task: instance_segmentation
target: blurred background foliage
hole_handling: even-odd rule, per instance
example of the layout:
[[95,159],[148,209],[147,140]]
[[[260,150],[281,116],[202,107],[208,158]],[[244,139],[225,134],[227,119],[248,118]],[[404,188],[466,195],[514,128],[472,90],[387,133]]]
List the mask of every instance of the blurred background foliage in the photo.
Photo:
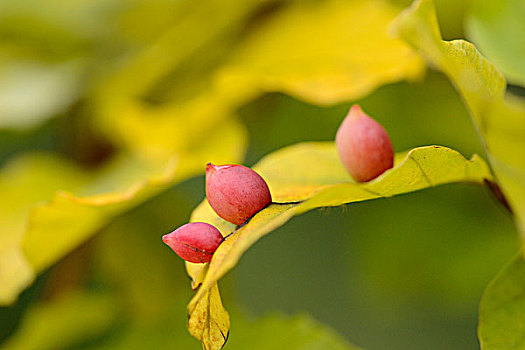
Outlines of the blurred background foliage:
[[[443,75],[428,69],[407,46],[386,36],[389,21],[410,1],[319,1],[293,2],[257,1],[123,0],[70,1],[0,0],[0,272],[0,347],[7,349],[181,349],[201,347],[185,330],[185,306],[192,294],[182,261],[161,243],[160,236],[187,222],[191,211],[204,197],[204,165],[207,161],[252,164],[268,153],[299,141],[330,140],[351,104],[358,102],[388,130],[397,151],[434,143],[454,148],[469,158],[474,153],[487,156],[458,94]],[[348,349],[350,342],[366,349],[476,349],[477,306],[485,285],[518,249],[516,232],[510,216],[485,187],[456,183],[402,196],[311,212],[296,218],[254,246],[221,284],[224,304],[231,310],[232,327],[227,349]],[[523,5],[518,1],[441,1],[436,2],[444,39],[466,38],[478,45],[514,85],[511,90],[521,94],[524,81],[519,59],[525,57],[523,36],[508,33],[523,33]]]

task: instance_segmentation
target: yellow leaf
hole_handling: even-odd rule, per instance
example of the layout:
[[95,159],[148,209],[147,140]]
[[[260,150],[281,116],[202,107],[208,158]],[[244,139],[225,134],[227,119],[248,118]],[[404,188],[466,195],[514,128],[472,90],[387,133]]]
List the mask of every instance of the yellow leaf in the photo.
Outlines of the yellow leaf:
[[0,173],[0,193],[2,193],[2,201],[0,201],[0,304],[9,304],[15,300],[19,292],[29,285],[34,277],[34,271],[28,263],[22,252],[20,245],[26,226],[28,216],[33,204],[46,200],[59,188],[74,190],[84,185],[88,179],[82,170],[67,162],[54,156],[42,154],[24,155],[11,161],[3,167]]
[[[136,51],[129,53],[129,57],[95,88],[93,102],[96,127],[118,146],[147,158],[162,160],[169,154],[197,147],[224,122],[234,118],[234,110],[251,95],[245,85],[239,86],[215,75],[223,60],[222,55],[229,55],[229,49],[218,58],[213,54],[218,46],[222,50],[228,47],[243,22],[260,3],[256,1],[207,0],[198,2],[187,2],[178,7],[180,18],[158,36]],[[151,103],[147,97],[159,98],[154,94],[157,90],[169,96],[161,96],[162,103]]]
[[502,189],[516,216],[519,228],[525,236],[525,158],[522,153],[525,148],[525,100],[511,94],[505,94],[506,82],[502,74],[487,60],[482,56],[472,44],[463,40],[442,41],[435,11],[434,2],[430,0],[419,0],[397,18],[393,26],[398,35],[419,51],[425,59],[444,72],[454,84],[464,99],[478,129],[485,142],[490,161]]
[[414,79],[422,74],[424,67],[420,59],[401,41],[387,37],[387,26],[397,13],[397,9],[386,1],[330,1],[297,1],[290,4],[282,11],[270,19],[242,45],[230,64],[222,74],[248,79],[264,92],[273,91],[281,91],[315,104],[332,104],[359,98],[369,93],[379,86],[404,79]]
[[[481,183],[492,178],[489,168],[482,159],[474,155],[470,161],[454,150],[438,146],[431,146],[416,148],[408,152],[396,154],[394,167],[372,181],[365,183],[355,183],[343,169],[333,142],[319,142],[317,143],[304,143],[282,149],[264,158],[254,167],[268,183],[272,193],[273,203],[261,211],[220,245],[209,264],[187,265],[193,287],[201,285],[188,307],[191,322],[196,305],[203,303],[208,292],[217,282],[223,276],[236,265],[244,252],[259,239],[285,223],[294,216],[319,207],[338,206],[343,204],[411,192],[445,183],[458,182],[468,182]],[[233,231],[235,227],[217,216],[205,200],[194,211],[191,221],[203,221],[215,225],[223,235]],[[292,203],[278,203],[288,201]]]
[[204,171],[204,166],[208,161],[223,162],[235,162],[243,157],[245,146],[245,130],[241,124],[232,119],[216,127],[215,132],[200,143],[198,147],[174,154],[170,160],[161,163],[145,162],[139,157],[121,154],[103,168],[95,171],[79,168],[56,156],[48,155],[28,155],[14,161],[0,171],[0,191],[7,198],[0,205],[0,304],[11,304],[18,294],[31,283],[35,275],[53,264],[95,233],[112,218],[178,182]]
[[[212,93],[199,96],[183,104],[172,103],[154,107],[145,105],[133,99],[115,100],[108,101],[100,108],[97,121],[99,127],[103,129],[107,137],[119,146],[136,154],[147,160],[162,162],[175,152],[191,152],[196,149],[202,148],[202,144],[209,143],[208,139],[216,137],[222,130],[231,133],[228,129],[242,129],[232,111],[224,107],[225,101],[219,93]],[[231,136],[226,134],[221,136],[225,138]],[[234,131],[239,134],[243,132]]]
[[242,157],[244,148],[244,129],[238,124],[231,121],[216,130],[216,134],[200,142],[200,148],[193,149],[191,153],[181,153],[170,161],[159,167],[143,165],[134,157],[104,171],[83,189],[83,193],[96,193],[89,196],[78,196],[65,192],[58,192],[51,201],[35,208],[30,216],[28,228],[23,241],[24,252],[35,271],[41,271],[89,237],[111,218],[158,193],[177,182],[202,172],[207,161],[231,162]]
[[[238,108],[266,92],[281,91],[315,104],[331,104],[363,97],[379,86],[405,79],[414,79],[422,75],[424,68],[422,60],[402,41],[388,37],[386,27],[399,11],[387,1],[327,1],[293,2],[277,9],[266,18],[241,31],[242,23],[255,14],[261,3],[249,1],[204,2],[191,11],[190,15],[130,58],[95,91],[95,106],[96,124],[115,144],[144,156],[160,159],[168,153],[191,146],[213,131],[216,125],[233,116]],[[144,98],[164,82],[170,86],[168,95],[162,103],[152,104]],[[217,45],[231,47],[217,59],[212,54],[202,71],[194,67]],[[184,84],[178,82],[187,78],[188,70],[197,72]]]
[[202,342],[204,350],[220,350],[223,346],[227,339],[230,327],[230,319],[229,315],[223,306],[221,300],[217,283],[215,283],[203,296],[202,300],[188,308],[188,313],[192,315],[188,322],[188,328],[191,334]]

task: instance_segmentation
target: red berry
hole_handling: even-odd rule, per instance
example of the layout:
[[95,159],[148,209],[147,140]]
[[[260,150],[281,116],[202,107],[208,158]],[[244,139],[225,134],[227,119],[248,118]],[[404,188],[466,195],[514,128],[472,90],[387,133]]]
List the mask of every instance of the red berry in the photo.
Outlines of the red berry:
[[356,181],[363,182],[369,181],[380,175],[385,171],[393,167],[394,153],[390,139],[388,135],[381,125],[363,112],[359,105],[353,105],[339,128],[336,135],[336,144],[340,158],[344,166]]
[[223,237],[218,229],[209,224],[201,222],[192,222],[184,225],[172,232],[163,236],[162,238],[163,242],[169,246],[178,256],[187,261],[195,263],[206,263],[211,261],[212,256],[222,242],[223,241]]
[[272,201],[269,189],[265,181],[261,176],[251,169],[247,167],[239,165],[224,165],[218,166],[208,163],[206,170],[206,194],[209,204],[220,217],[228,221],[237,225],[242,225],[246,220],[265,207]]

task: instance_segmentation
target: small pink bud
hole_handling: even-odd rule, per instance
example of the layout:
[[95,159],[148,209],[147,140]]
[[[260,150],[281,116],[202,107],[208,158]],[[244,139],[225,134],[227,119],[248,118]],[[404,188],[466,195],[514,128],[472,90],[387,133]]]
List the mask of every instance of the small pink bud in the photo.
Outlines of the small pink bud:
[[251,169],[247,167],[239,165],[224,165],[218,166],[208,163],[206,170],[206,194],[209,204],[220,217],[228,221],[237,225],[242,225],[246,220],[265,207],[272,201],[269,189],[265,181],[261,176]]
[[393,167],[394,151],[389,136],[381,125],[363,112],[359,105],[353,105],[339,128],[336,135],[336,144],[340,158],[344,166],[356,181],[361,182],[369,181],[380,175],[385,171]]
[[196,263],[206,263],[211,261],[212,256],[222,242],[223,241],[223,237],[217,228],[209,224],[201,222],[192,222],[184,225],[172,232],[163,236],[162,238],[163,242],[169,246],[176,254],[186,261]]

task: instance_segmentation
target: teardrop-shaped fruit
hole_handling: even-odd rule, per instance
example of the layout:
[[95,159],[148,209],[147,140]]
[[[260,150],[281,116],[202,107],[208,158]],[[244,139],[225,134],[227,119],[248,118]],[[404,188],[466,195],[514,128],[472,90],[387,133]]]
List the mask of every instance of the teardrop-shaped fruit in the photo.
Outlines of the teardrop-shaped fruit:
[[201,222],[192,222],[184,225],[172,232],[163,236],[161,240],[166,244],[179,256],[186,261],[196,263],[205,263],[210,262],[214,253],[223,241],[223,237],[218,229],[209,224]]
[[339,128],[336,135],[336,144],[340,158],[342,163],[355,180],[359,182],[365,182],[373,179],[380,175],[385,171],[393,167],[394,151],[389,136],[382,126],[363,112],[359,105],[353,105]]
[[228,221],[237,225],[242,225],[246,220],[265,207],[272,201],[269,189],[264,179],[258,174],[250,168],[240,165],[222,165],[218,166],[208,163],[206,170],[206,194],[209,204],[220,217]]

